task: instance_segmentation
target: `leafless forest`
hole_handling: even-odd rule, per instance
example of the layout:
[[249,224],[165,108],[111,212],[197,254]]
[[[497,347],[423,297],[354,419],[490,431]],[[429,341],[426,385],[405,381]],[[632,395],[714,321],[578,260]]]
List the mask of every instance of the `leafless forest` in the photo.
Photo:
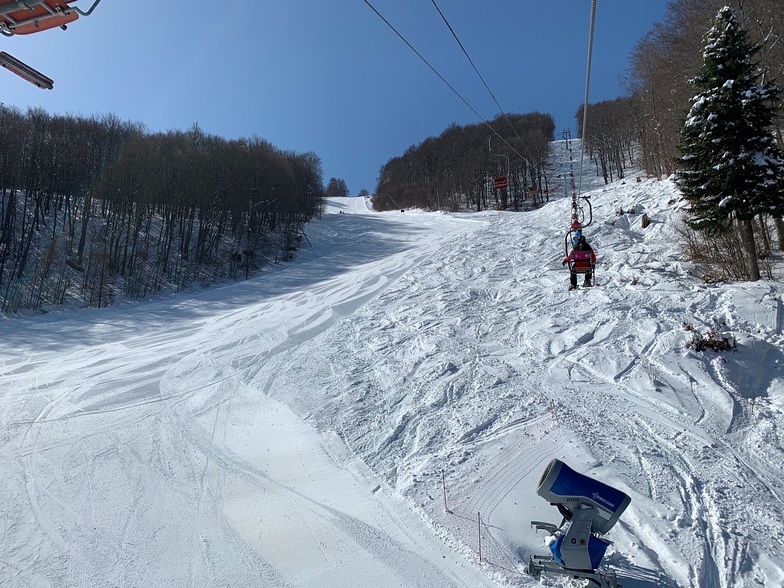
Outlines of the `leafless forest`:
[[187,132],[146,133],[141,125],[122,122],[112,115],[88,118],[53,116],[35,108],[24,112],[0,105],[0,309],[7,315],[22,310],[44,310],[62,305],[102,307],[113,303],[117,296],[144,298],[164,290],[200,287],[228,279],[240,279],[264,265],[288,259],[304,236],[303,225],[319,212],[323,189],[320,159],[314,154],[283,152],[261,139],[230,141],[207,135],[195,126]]

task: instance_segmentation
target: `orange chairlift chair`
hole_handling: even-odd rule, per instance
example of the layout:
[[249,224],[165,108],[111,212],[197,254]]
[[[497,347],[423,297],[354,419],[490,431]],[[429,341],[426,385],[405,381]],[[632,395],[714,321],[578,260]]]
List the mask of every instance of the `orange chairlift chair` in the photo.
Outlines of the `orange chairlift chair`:
[[[57,27],[65,30],[68,24],[78,19],[80,15],[89,16],[101,0],[95,0],[90,8],[86,12],[75,6],[68,6],[77,0],[0,0],[0,34],[9,37],[17,34],[26,35]],[[0,65],[39,87],[46,89],[53,89],[53,81],[49,78],[26,64],[3,51],[0,55]]]

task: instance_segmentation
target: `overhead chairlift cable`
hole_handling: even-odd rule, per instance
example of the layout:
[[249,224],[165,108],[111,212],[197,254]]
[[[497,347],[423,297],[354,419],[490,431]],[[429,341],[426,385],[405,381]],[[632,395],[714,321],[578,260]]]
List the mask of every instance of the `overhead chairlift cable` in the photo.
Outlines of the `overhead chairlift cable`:
[[592,0],[589,30],[589,41],[587,63],[586,76],[585,93],[583,107],[583,118],[581,142],[581,155],[579,175],[578,193],[581,193],[583,169],[583,162],[585,151],[585,139],[587,132],[588,108],[588,104],[592,57],[592,51],[594,35],[596,8],[597,0]]
[[[592,58],[592,52],[594,33],[596,8],[597,0],[592,0],[589,29],[589,42],[586,75],[585,95],[583,106],[583,119],[580,152],[580,162],[578,183],[577,188],[573,188],[571,208],[572,208],[572,219],[569,232],[565,240],[568,248],[568,241],[572,231],[578,228],[582,228],[592,223],[592,209],[589,197],[581,196],[583,172],[583,163],[585,155],[586,138],[587,134],[588,106],[588,100],[590,84],[590,77]],[[587,223],[580,222],[578,211],[579,207],[577,202],[580,196],[587,202],[589,213],[589,219]]]
[[515,153],[522,158],[525,157],[499,134],[490,124],[430,63],[413,46],[368,0],[363,0],[368,7],[414,52],[448,87],[491,131],[497,137]]
[[513,131],[520,143],[527,152],[531,159],[535,161],[534,157],[512,123],[507,114],[501,106],[482,75],[460,40],[449,22],[439,7],[435,0],[431,0],[436,9],[471,65],[495,103],[501,113]]
[[[577,230],[582,236],[582,229],[592,224],[592,209],[589,196],[582,196],[583,163],[585,154],[585,140],[587,133],[587,120],[590,79],[596,8],[597,0],[592,0],[589,30],[589,41],[586,76],[585,93],[583,107],[583,116],[581,140],[579,177],[577,189],[573,188],[571,207],[571,222],[570,227],[564,238],[564,243],[567,256],[564,261],[568,261],[572,280],[575,276],[574,261],[570,248],[570,241],[574,242]],[[589,213],[588,222],[581,222],[578,203],[580,196],[586,201]],[[590,274],[595,281],[595,265],[592,261],[590,268]],[[572,282],[573,289],[576,282]]]

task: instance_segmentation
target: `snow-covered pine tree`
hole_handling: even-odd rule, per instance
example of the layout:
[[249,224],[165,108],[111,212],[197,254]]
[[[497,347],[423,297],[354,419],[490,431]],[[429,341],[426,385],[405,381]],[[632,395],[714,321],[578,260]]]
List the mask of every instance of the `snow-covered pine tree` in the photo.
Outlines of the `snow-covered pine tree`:
[[748,257],[749,278],[753,281],[760,279],[755,240],[753,220],[756,215],[779,217],[784,213],[784,160],[769,129],[775,113],[774,104],[780,90],[773,80],[759,84],[760,69],[753,59],[759,48],[748,41],[748,36],[729,7],[724,7],[719,12],[710,31],[706,35],[702,66],[693,81],[701,91],[692,100],[692,106],[681,132],[681,156],[676,181],[690,205],[687,225],[711,236],[729,231],[736,222]]

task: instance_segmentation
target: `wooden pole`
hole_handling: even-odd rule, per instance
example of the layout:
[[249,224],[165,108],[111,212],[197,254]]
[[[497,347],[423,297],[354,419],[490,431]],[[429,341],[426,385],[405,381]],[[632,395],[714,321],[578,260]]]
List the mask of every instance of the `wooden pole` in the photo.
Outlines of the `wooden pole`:
[[481,534],[481,514],[478,512],[477,518],[478,522],[478,538],[479,562],[482,563],[482,557]]
[[444,504],[445,512],[451,515],[451,511],[448,507],[447,496],[445,478],[445,472],[446,471],[442,470],[442,484],[443,492]]

